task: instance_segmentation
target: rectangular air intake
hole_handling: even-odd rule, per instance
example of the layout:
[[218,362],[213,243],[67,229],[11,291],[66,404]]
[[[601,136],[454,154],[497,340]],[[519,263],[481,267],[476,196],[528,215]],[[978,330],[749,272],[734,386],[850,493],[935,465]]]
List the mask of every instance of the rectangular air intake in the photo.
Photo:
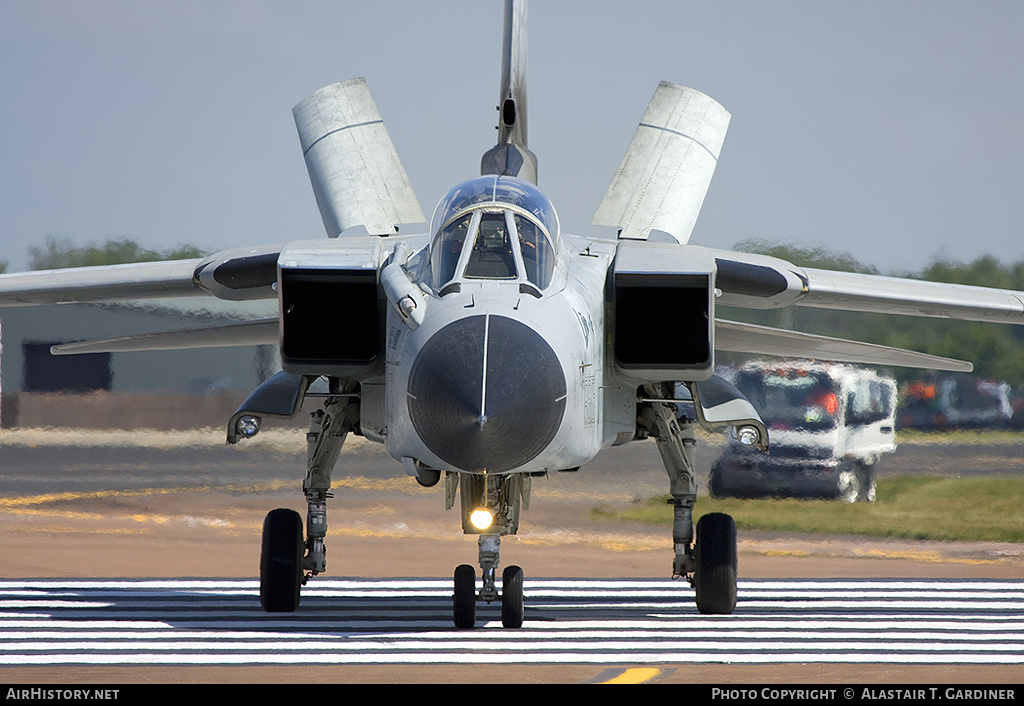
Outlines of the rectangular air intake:
[[704,379],[712,373],[714,365],[713,318],[714,262],[705,257],[696,257],[681,246],[639,242],[620,244],[614,267],[611,296],[614,364],[617,370],[629,377],[651,381]]
[[281,319],[281,355],[284,369],[289,372],[353,377],[364,375],[375,367],[380,354],[384,315],[383,304],[378,294],[376,269],[323,269],[282,267],[280,271],[279,288]]

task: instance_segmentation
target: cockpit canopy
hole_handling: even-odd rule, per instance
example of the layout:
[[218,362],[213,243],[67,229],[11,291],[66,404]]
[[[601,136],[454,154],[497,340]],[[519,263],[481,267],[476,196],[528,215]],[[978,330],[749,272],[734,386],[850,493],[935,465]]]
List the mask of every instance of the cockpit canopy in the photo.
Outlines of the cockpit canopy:
[[554,270],[559,228],[557,216],[549,200],[533,184],[513,177],[487,175],[458,184],[439,203],[432,218],[431,269],[434,288],[440,288],[455,278],[517,281],[528,282],[541,291],[550,284]]

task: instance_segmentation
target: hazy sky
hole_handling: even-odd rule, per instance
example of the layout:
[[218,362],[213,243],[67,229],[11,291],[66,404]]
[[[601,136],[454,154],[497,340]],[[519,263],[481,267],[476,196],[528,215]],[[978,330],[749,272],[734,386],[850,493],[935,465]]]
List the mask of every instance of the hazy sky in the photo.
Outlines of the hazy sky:
[[[1020,0],[965,0],[635,2],[536,0],[530,5],[529,145],[539,158],[539,185],[553,199],[565,231],[607,233],[588,224],[658,82],[665,79],[701,90],[722,103],[733,115],[717,171],[691,242],[725,249],[748,237],[846,251],[884,271],[917,270],[939,256],[963,261],[988,253],[1008,262],[1024,259],[1024,7]],[[365,76],[427,215],[452,184],[478,173],[480,156],[495,140],[502,14],[500,0],[336,2],[257,0],[0,0],[0,257],[23,269],[29,247],[52,235],[82,243],[128,237],[158,249],[188,242],[212,249],[322,237],[324,232],[307,178],[291,114],[292,105],[325,84]]]

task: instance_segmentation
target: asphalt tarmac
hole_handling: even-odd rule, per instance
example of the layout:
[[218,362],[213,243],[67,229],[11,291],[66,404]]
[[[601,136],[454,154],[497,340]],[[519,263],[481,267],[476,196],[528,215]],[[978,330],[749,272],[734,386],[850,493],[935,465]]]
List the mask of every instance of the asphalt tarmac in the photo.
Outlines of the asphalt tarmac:
[[[300,430],[270,430],[236,448],[224,445],[221,431],[163,434],[151,433],[8,430],[0,432],[0,546],[3,577],[255,577],[258,568],[261,520],[271,507],[291,507],[303,513],[304,438]],[[589,511],[596,505],[626,505],[667,492],[667,480],[653,442],[641,442],[605,452],[578,471],[536,480],[519,535],[502,539],[501,564],[519,563],[531,577],[664,577],[671,570],[671,528],[594,519]],[[339,461],[329,513],[328,572],[333,576],[449,576],[456,563],[477,563],[476,541],[462,534],[457,510],[445,511],[443,487],[421,488],[379,447],[354,438]],[[1024,546],[998,543],[879,540],[839,535],[827,537],[741,532],[739,544],[741,574],[745,577],[823,577],[1024,578]],[[777,665],[767,666],[697,665],[658,673],[659,681],[720,683],[951,682],[1023,681],[1021,670],[976,668],[968,675],[954,668],[871,665]],[[145,681],[233,683],[307,682],[308,672],[300,668],[0,668],[0,679],[9,682],[122,683]],[[599,680],[606,666],[552,667],[343,667],[318,671],[317,679],[332,682],[399,682],[582,683]],[[1024,441],[994,444],[904,444],[880,466],[879,473],[1024,474]],[[718,438],[702,438],[698,475],[703,478],[717,454]]]

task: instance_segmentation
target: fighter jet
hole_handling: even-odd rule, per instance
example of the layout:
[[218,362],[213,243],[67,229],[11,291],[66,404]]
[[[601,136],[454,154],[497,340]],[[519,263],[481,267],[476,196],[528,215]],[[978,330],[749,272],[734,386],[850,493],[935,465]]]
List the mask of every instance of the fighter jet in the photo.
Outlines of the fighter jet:
[[969,372],[970,363],[898,349],[717,319],[716,307],[725,305],[755,309],[801,306],[1024,324],[1024,293],[803,268],[776,258],[703,247],[688,243],[723,146],[731,114],[697,90],[668,83],[658,85],[592,222],[607,227],[608,237],[580,237],[563,230],[555,207],[537,185],[537,156],[527,148],[526,2],[506,0],[496,144],[482,154],[480,173],[453,187],[435,208],[426,233],[400,233],[397,225],[427,221],[364,80],[349,80],[317,91],[293,108],[303,155],[328,237],[219,252],[203,259],[0,275],[0,306],[15,306],[201,295],[233,300],[277,299],[278,315],[270,319],[54,346],[55,355],[261,344],[279,345],[282,370],[252,392],[227,423],[227,442],[236,443],[255,436],[266,417],[291,418],[314,396],[318,407],[310,416],[304,493],[308,515],[277,508],[266,516],[262,539],[259,598],[266,611],[295,611],[305,582],[326,570],[327,503],[338,455],[349,432],[379,443],[424,487],[442,483],[449,510],[458,505],[465,534],[477,536],[480,569],[460,564],[453,575],[453,620],[459,628],[474,627],[478,602],[501,601],[503,626],[517,629],[524,621],[524,570],[513,565],[498,573],[501,536],[515,535],[535,477],[583,468],[601,449],[653,437],[667,470],[673,515],[671,575],[690,581],[701,613],[729,614],[736,605],[737,554],[735,522],[716,512],[693,521],[695,428],[728,429],[741,443],[767,451],[768,431],[749,402],[714,370],[716,350]]

